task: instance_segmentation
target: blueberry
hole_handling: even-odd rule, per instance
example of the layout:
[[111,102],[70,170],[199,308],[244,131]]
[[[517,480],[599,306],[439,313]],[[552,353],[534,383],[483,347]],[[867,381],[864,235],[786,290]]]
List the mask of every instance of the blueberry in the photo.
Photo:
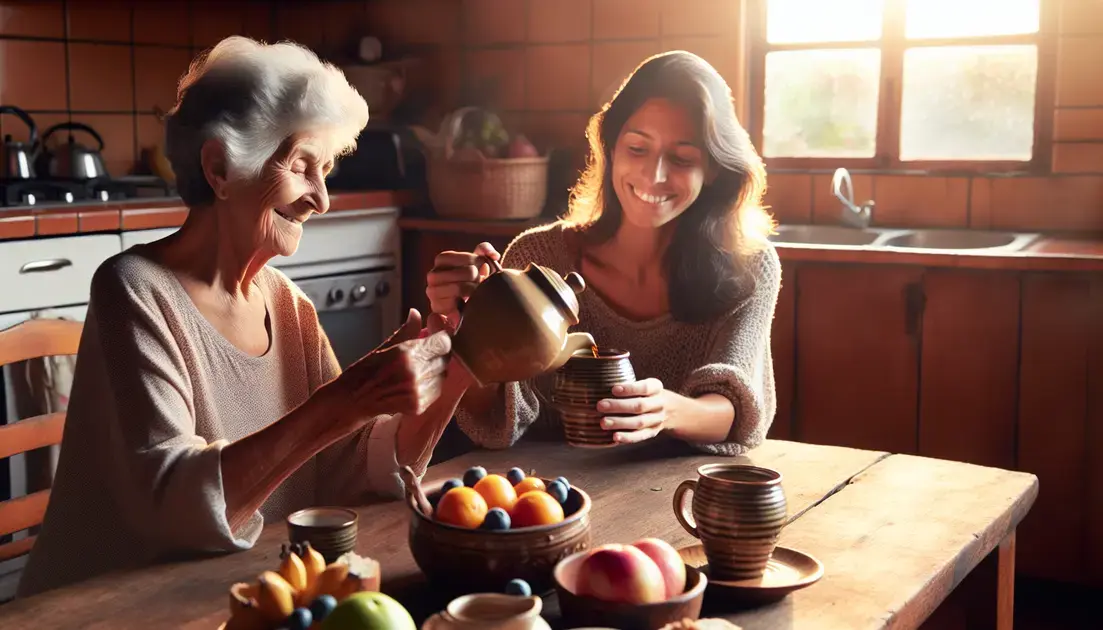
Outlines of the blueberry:
[[554,498],[561,504],[566,503],[568,492],[567,486],[561,481],[558,479],[548,484],[545,491]]
[[296,608],[291,614],[284,623],[289,630],[308,630],[313,622],[313,617],[310,610],[305,608]]
[[507,479],[512,485],[516,485],[522,481],[526,476],[525,472],[518,467],[514,467],[508,471],[507,476],[506,474]]
[[468,469],[463,476],[463,484],[469,487],[473,487],[477,482],[486,477],[487,473],[486,469],[480,466],[476,466]]
[[310,606],[310,611],[314,620],[319,622],[326,618],[337,606],[337,602],[334,596],[327,594],[323,594],[315,599]]
[[481,526],[482,529],[492,530],[496,531],[509,530],[511,526],[511,520],[509,514],[502,508],[496,507],[490,509],[487,513]]
[[506,585],[505,592],[508,595],[512,595],[524,597],[528,597],[532,595],[532,592],[529,583],[521,579],[513,579]]
[[440,496],[446,493],[450,490],[454,488],[463,486],[464,482],[459,479],[454,478],[446,481],[442,486]]
[[566,477],[562,476],[555,478],[555,481],[561,482],[565,487],[568,490],[572,487]]

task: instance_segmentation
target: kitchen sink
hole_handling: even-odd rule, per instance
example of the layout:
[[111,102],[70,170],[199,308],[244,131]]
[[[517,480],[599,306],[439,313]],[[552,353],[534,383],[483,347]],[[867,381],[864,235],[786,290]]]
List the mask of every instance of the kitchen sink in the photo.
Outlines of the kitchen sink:
[[918,229],[904,231],[887,238],[880,244],[886,247],[916,249],[961,250],[996,249],[1019,250],[1032,241],[1035,235],[1006,232],[977,231],[969,230]]
[[783,225],[776,228],[777,234],[771,236],[770,241],[777,243],[821,245],[836,245],[859,246],[870,245],[880,236],[880,232],[838,226],[822,225]]

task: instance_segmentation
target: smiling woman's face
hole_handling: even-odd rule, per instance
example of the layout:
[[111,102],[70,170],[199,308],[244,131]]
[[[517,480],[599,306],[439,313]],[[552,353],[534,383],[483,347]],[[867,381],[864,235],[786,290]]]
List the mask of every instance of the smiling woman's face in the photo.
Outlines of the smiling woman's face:
[[657,228],[674,220],[696,200],[707,177],[708,163],[700,133],[687,108],[665,99],[652,99],[645,102],[625,123],[616,142],[612,158],[612,181],[626,221],[636,226]]

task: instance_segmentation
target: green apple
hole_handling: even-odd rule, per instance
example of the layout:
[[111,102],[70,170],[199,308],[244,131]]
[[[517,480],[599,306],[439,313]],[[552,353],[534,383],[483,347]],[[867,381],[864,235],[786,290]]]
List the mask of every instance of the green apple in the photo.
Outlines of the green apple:
[[418,630],[409,612],[393,598],[378,592],[361,592],[349,596],[338,604],[336,608],[325,618],[321,625],[321,630]]

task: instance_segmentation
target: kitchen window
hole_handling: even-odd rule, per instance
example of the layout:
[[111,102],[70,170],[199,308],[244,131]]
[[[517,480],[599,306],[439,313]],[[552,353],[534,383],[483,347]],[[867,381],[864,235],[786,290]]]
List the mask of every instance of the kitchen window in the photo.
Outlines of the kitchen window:
[[1048,54],[1043,11],[1049,0],[757,0],[753,17],[759,28],[752,30],[752,135],[770,166],[805,168],[845,166],[870,169],[1023,170],[1039,169],[1048,141],[1052,110],[1042,107]]

